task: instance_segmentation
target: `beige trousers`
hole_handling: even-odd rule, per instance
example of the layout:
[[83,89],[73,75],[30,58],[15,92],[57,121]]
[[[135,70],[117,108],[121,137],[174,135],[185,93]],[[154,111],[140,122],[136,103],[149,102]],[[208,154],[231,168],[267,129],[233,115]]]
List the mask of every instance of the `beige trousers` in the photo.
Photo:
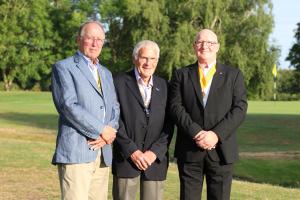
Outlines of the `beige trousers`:
[[164,181],[145,181],[140,179],[140,176],[133,178],[117,178],[115,175],[113,178],[113,199],[116,200],[135,200],[136,198],[138,188],[140,187],[140,198],[137,199],[144,200],[163,200],[163,187]]
[[109,171],[109,167],[105,167],[104,164],[101,165],[101,161],[103,163],[103,159],[101,159],[101,150],[99,154],[94,162],[87,163],[73,164],[58,164],[58,173],[60,182],[61,196],[61,200],[107,200],[108,191]]

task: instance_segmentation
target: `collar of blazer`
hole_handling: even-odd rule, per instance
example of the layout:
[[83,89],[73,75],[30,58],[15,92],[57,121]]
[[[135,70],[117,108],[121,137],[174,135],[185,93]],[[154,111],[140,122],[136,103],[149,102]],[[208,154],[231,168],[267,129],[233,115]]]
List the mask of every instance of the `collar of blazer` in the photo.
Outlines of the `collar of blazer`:
[[[201,103],[203,106],[203,98],[201,90],[200,80],[198,70],[198,62],[196,62],[189,67],[189,73],[190,79],[192,82],[196,95],[198,99]],[[215,90],[221,86],[224,80],[224,78],[223,78],[225,73],[224,70],[224,65],[221,64],[217,62],[216,65],[216,71],[213,77],[211,87],[209,93],[207,102],[209,102],[210,96],[212,96],[211,94],[215,92]]]
[[[81,56],[80,56],[77,51],[76,54],[74,56],[74,62],[75,62],[77,67],[79,68],[82,73],[98,93],[102,96],[102,95],[93,76],[87,68],[88,67]],[[104,87],[105,85],[105,84],[102,84],[102,90],[104,93],[105,89]],[[103,81],[104,76],[101,76],[101,79],[102,83],[104,83],[104,79]]]
[[[138,101],[140,105],[144,108],[144,104],[138,86],[135,75],[134,70],[130,70],[132,71],[127,72],[128,77],[127,75],[126,85],[129,89],[129,90],[135,97]],[[151,96],[151,101],[149,106],[150,108],[154,108],[156,105],[161,104],[160,101],[160,97],[161,93],[160,84],[157,77],[154,74],[153,77],[153,84]]]

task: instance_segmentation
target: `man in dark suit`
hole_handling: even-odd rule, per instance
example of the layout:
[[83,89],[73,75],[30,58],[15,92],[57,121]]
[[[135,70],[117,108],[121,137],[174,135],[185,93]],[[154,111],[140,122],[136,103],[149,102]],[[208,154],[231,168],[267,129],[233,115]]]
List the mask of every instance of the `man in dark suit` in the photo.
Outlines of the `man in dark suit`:
[[194,48],[198,61],[195,63],[181,69],[176,70],[173,75],[170,86],[170,108],[171,114],[176,122],[178,127],[176,144],[175,149],[175,156],[177,159],[180,181],[180,200],[201,200],[201,196],[204,174],[206,178],[208,200],[226,200],[230,199],[230,195],[233,169],[233,164],[238,158],[238,149],[237,144],[236,131],[245,118],[247,107],[246,91],[243,80],[243,76],[240,70],[220,63],[216,61],[217,55],[220,45],[214,32],[205,28],[196,34]]
[[166,176],[168,165],[168,155],[167,151],[170,134],[172,131],[172,127],[168,125],[166,117],[167,91],[167,82],[163,79],[157,76],[153,75],[157,66],[159,55],[159,47],[154,41],[145,40],[138,43],[133,50],[133,55],[134,69],[128,72],[117,75],[114,79],[117,95],[120,105],[120,126],[113,149],[113,164],[112,171],[114,176],[113,183],[113,196],[114,200],[131,200],[135,199],[138,187],[140,186],[140,200],[163,200],[163,184]]

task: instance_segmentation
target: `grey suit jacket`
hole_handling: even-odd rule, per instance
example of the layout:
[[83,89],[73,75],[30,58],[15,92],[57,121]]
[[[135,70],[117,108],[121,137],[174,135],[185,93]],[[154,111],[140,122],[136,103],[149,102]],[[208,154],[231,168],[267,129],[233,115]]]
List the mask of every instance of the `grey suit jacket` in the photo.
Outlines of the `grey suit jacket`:
[[[58,132],[55,151],[52,162],[53,164],[62,163],[82,163],[94,161],[98,153],[97,151],[90,150],[87,141],[89,139],[97,139],[102,131],[105,125],[109,125],[118,130],[118,123],[120,110],[116,95],[111,72],[101,65],[98,69],[101,79],[103,96],[98,88],[95,80],[87,65],[79,54],[77,53],[73,56],[57,62],[53,67],[52,76],[52,94],[54,103],[59,114]],[[112,159],[112,154],[111,145],[105,145],[102,150],[104,161],[107,166],[111,165]]]

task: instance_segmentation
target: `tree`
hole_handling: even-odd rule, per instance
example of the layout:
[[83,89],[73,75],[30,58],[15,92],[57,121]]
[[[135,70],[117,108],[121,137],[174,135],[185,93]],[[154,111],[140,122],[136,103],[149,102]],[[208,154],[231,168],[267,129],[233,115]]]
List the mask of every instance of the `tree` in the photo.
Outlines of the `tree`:
[[299,95],[300,91],[300,84],[299,86],[300,78],[300,21],[297,25],[298,27],[295,33],[295,37],[296,41],[295,43],[290,50],[290,51],[287,58],[285,59],[290,61],[292,66],[295,68],[293,75],[295,80],[292,86],[292,93],[296,94],[297,92]]
[[165,44],[168,38],[166,34],[168,33],[168,18],[166,14],[165,1],[163,0],[155,0],[151,1],[143,0],[128,0],[124,1],[120,0],[103,0],[100,8],[102,15],[105,17],[106,21],[109,25],[109,32],[107,33],[108,43],[108,47],[110,48],[111,60],[107,60],[107,65],[112,66],[111,70],[115,72],[118,71],[124,71],[132,67],[132,51],[135,44],[139,41],[145,39],[155,40],[161,48],[161,58],[163,58],[165,54]]
[[55,0],[52,4],[49,13],[50,18],[53,25],[53,30],[57,35],[54,40],[55,44],[52,51],[55,56],[56,54],[56,60],[62,59],[67,57],[73,55],[77,49],[76,38],[79,27],[81,24],[88,20],[88,18],[92,15],[93,9],[92,5],[97,1],[95,0],[77,1],[76,3],[72,3],[72,1],[68,0]]
[[131,52],[135,43],[143,39],[150,39],[156,41],[159,45],[161,49],[161,55],[158,68],[158,73],[166,78],[170,78],[171,74],[174,69],[179,68],[196,61],[192,46],[196,32],[201,29],[205,28],[209,28],[215,31],[219,36],[221,47],[219,54],[219,61],[228,64],[238,67],[243,71],[250,98],[261,98],[271,94],[272,90],[272,77],[270,74],[272,67],[278,56],[278,49],[268,44],[268,39],[273,27],[272,5],[270,0],[201,0],[197,1],[191,0],[154,0],[150,1],[142,0],[128,0],[124,1],[116,0],[112,1],[104,0],[101,11],[103,11],[110,25],[109,36],[109,44],[112,56],[111,65],[116,65],[118,70],[122,70],[131,68]]
[[52,46],[54,45],[52,41],[52,28],[51,21],[49,21],[47,12],[48,4],[46,0],[29,0],[25,1],[19,0],[2,0],[0,3],[0,55],[1,55],[0,64],[1,77],[4,82],[5,90],[10,90],[14,81],[15,81],[24,89],[32,87],[35,81],[41,80],[41,75],[49,73],[49,63],[53,63],[53,57],[51,51]]

